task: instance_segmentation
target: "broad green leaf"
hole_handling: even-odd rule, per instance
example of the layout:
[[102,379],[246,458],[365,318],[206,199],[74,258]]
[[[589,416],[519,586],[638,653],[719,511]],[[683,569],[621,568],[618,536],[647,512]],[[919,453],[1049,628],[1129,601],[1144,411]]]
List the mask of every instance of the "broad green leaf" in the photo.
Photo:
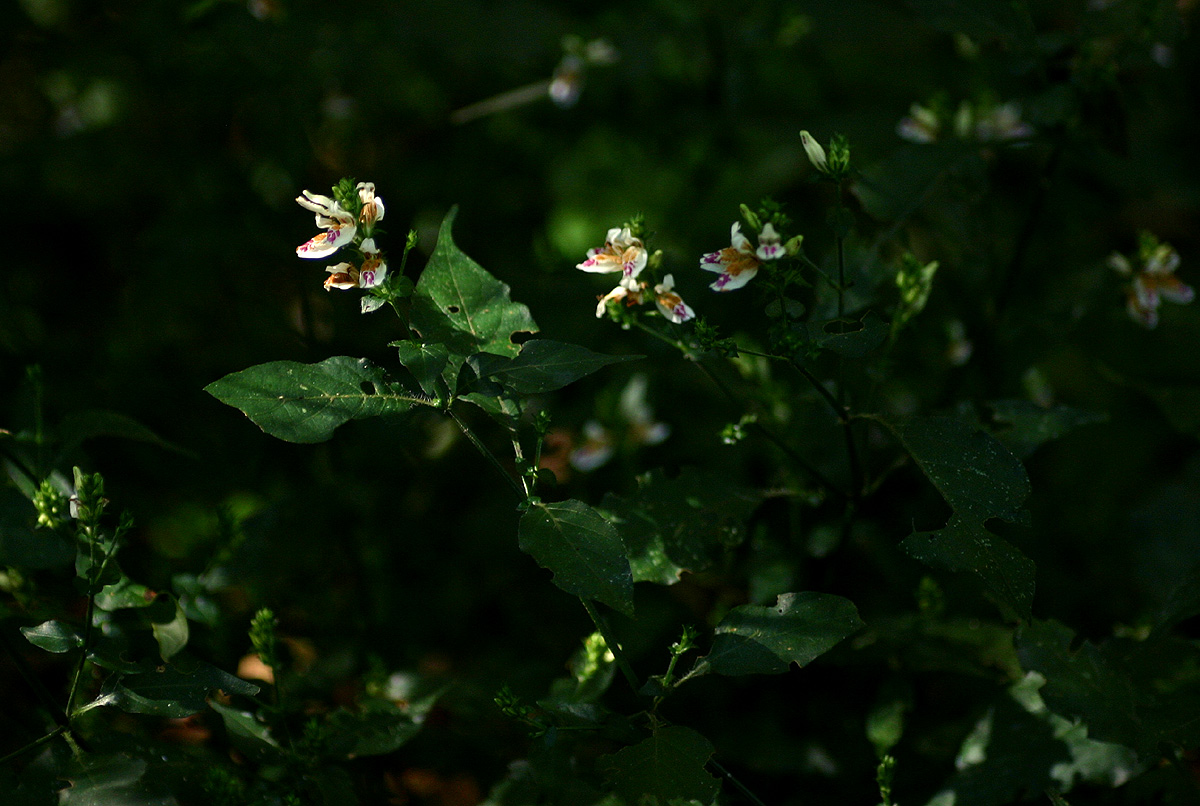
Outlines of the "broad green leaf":
[[868,311],[859,321],[845,320],[832,320],[808,323],[806,327],[809,339],[817,346],[851,358],[860,358],[866,356],[883,344],[889,334],[889,326],[874,311]]
[[178,664],[168,664],[146,673],[115,675],[106,682],[103,692],[111,697],[110,703],[127,712],[174,717],[186,716],[203,710],[212,691],[221,690],[227,693],[253,696],[260,688],[203,662],[190,661],[186,667]]
[[50,620],[34,627],[22,627],[21,631],[28,641],[38,647],[52,653],[64,653],[82,646],[82,638],[75,629],[56,620]]
[[205,389],[217,399],[242,411],[266,433],[289,442],[314,443],[328,440],[337,427],[353,419],[406,412],[414,405],[430,405],[430,401],[412,394],[386,376],[383,371],[365,359],[336,356],[311,365],[288,361],[273,362],[256,366],[234,373],[208,385]]
[[130,608],[145,608],[151,606],[156,601],[156,593],[144,585],[136,583],[122,575],[116,582],[104,586],[97,594],[95,598],[96,606],[102,610],[109,611]]
[[1134,749],[1147,760],[1158,756],[1160,744],[1194,746],[1200,739],[1200,650],[1193,642],[1168,637],[1145,640],[1111,639],[1100,646],[1087,641],[1078,642],[1073,631],[1056,621],[1035,622],[1020,629],[1016,648],[1024,667],[1041,674],[1046,681],[1040,695],[1050,709],[1069,720],[1080,719],[1087,725],[1089,735],[1098,740],[1122,744]]
[[745,536],[745,521],[759,504],[761,498],[752,491],[731,484],[727,476],[685,468],[676,479],[668,479],[660,469],[638,477],[638,491],[627,498],[610,494],[604,498],[604,509],[611,514],[625,543],[634,581],[651,581],[665,585],[676,584],[684,572],[694,572],[709,567],[731,547],[741,543]]
[[676,799],[695,799],[705,803],[710,803],[720,789],[720,782],[704,768],[715,749],[705,737],[690,728],[679,726],[668,726],[657,729],[652,737],[598,760],[610,786],[629,803],[643,803],[647,795],[663,803]]
[[163,622],[153,621],[151,626],[154,637],[159,647],[160,655],[164,661],[168,661],[187,645],[189,638],[189,627],[187,617],[179,603],[172,597],[168,597],[168,601],[173,605],[174,614],[171,620]]
[[393,708],[386,710],[376,708],[356,713],[341,708],[331,714],[325,722],[323,733],[326,752],[332,756],[346,757],[387,754],[401,747],[420,732],[421,726],[400,710]]
[[1022,508],[1031,486],[1021,461],[993,437],[967,421],[950,417],[928,417],[887,424],[954,511],[945,527],[935,531],[913,533],[900,544],[912,556],[928,565],[976,574],[995,601],[1021,619],[1028,619],[1034,591],[1034,564],[1011,544],[988,530],[985,525],[990,518],[1025,523],[1029,514]]
[[493,378],[517,394],[539,394],[559,389],[608,365],[639,359],[643,356],[616,356],[599,354],[578,345],[547,340],[530,340],[523,345],[519,355],[510,359],[486,353],[477,356],[473,359],[478,376]]
[[554,584],[572,595],[602,602],[628,615],[633,614],[633,579],[622,541],[614,527],[596,510],[577,500],[568,500],[564,502],[532,505],[521,518],[519,526],[519,547],[532,556],[539,565],[552,571]]
[[147,773],[151,770],[147,759],[127,753],[101,755],[87,754],[75,758],[61,776],[68,784],[57,793],[55,803],[59,806],[129,806],[134,803],[140,806],[177,806],[178,802],[172,794],[163,790],[163,784],[153,782]]
[[256,760],[276,759],[281,752],[280,745],[274,737],[269,726],[256,718],[253,713],[222,704],[217,699],[208,699],[208,705],[220,715],[232,743],[239,751]]
[[411,325],[426,342],[446,343],[451,352],[464,357],[479,352],[515,356],[521,348],[511,340],[514,333],[536,333],[537,327],[527,307],[510,299],[510,289],[462,252],[453,241],[451,229],[458,210],[454,206],[442,222],[435,249],[419,279],[412,298]]
[[993,401],[987,404],[998,427],[992,433],[1019,458],[1026,458],[1044,443],[1061,437],[1078,427],[1103,422],[1107,419],[1106,414],[1060,405],[1047,408],[1025,400],[1008,399]]
[[404,340],[390,343],[397,348],[400,363],[411,372],[423,392],[434,398],[446,398],[452,393],[458,370],[457,365],[450,366],[450,350],[445,344],[425,344],[409,340]]
[[803,667],[864,626],[853,603],[839,596],[810,592],[781,594],[773,607],[746,605],[733,608],[718,625],[709,654],[699,659],[689,676],[713,672],[726,675],[775,674],[786,672],[792,662]]

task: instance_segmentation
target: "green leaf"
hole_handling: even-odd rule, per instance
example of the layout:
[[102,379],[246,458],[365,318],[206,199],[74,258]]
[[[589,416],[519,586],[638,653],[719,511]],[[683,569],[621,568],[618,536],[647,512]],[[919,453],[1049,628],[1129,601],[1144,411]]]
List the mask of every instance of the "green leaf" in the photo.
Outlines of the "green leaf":
[[633,614],[633,578],[621,538],[613,526],[596,510],[577,500],[568,500],[564,502],[531,506],[521,518],[519,526],[519,547],[532,556],[539,565],[552,571],[554,584],[572,595],[602,602],[628,615]]
[[807,323],[806,327],[809,339],[817,346],[851,358],[861,358],[878,348],[888,338],[889,326],[874,311],[869,311],[857,321],[839,319]]
[[950,417],[913,418],[901,423],[886,423],[954,511],[945,527],[935,531],[912,533],[901,544],[907,553],[928,565],[975,574],[996,602],[1023,620],[1029,618],[1034,589],[1035,565],[1016,548],[984,527],[991,517],[1024,524],[1029,514],[1022,508],[1031,486],[1021,461],[993,437],[967,421]]
[[642,356],[616,356],[600,354],[578,345],[547,340],[532,340],[525,343],[517,357],[509,359],[490,354],[480,354],[472,359],[479,376],[493,378],[515,393],[523,395],[540,394],[561,388],[606,366],[642,358]]
[[143,806],[177,806],[178,802],[174,796],[162,790],[162,785],[152,783],[147,775],[150,768],[147,759],[123,753],[100,755],[87,754],[75,758],[61,776],[69,784],[57,793],[56,803],[60,806],[129,806],[134,803]]
[[70,456],[81,443],[89,439],[100,437],[118,438],[149,443],[173,452],[189,456],[194,456],[190,452],[162,438],[146,426],[131,417],[117,412],[101,410],[89,410],[66,415],[61,422],[57,430],[61,443],[60,456]]
[[253,713],[239,710],[231,706],[225,705],[214,699],[210,699],[207,704],[220,715],[232,743],[240,752],[259,761],[277,758],[281,752],[280,745],[272,735],[270,727],[258,719]]
[[1026,458],[1044,443],[1061,437],[1078,427],[1103,422],[1108,418],[1105,414],[1061,405],[1047,408],[1026,400],[1010,399],[993,401],[987,404],[998,427],[993,430],[994,435],[1019,458]]
[[415,404],[430,405],[430,401],[410,393],[388,378],[383,371],[365,359],[336,356],[311,365],[288,361],[274,362],[255,366],[229,375],[208,385],[205,390],[221,401],[241,410],[266,433],[289,442],[314,443],[328,440],[335,429],[350,420],[406,412]]
[[123,575],[115,582],[104,586],[97,594],[95,598],[95,605],[102,610],[109,611],[131,608],[146,608],[155,603],[156,593],[144,585],[136,583]]
[[768,674],[784,673],[792,662],[803,667],[864,626],[853,603],[839,596],[810,592],[781,594],[773,607],[746,605],[732,609],[717,626],[712,647],[708,655],[699,659],[689,677],[712,672],[727,675]]
[[420,732],[421,726],[400,710],[393,708],[387,710],[373,709],[358,713],[341,708],[329,716],[324,725],[325,749],[331,756],[346,757],[387,754],[401,747]]
[[511,340],[514,333],[536,333],[537,327],[527,307],[510,299],[510,289],[462,252],[453,241],[451,229],[458,210],[454,206],[442,222],[435,249],[419,279],[412,298],[411,325],[425,341],[445,343],[452,352],[464,357],[481,351],[514,357],[521,348]]
[[409,340],[391,342],[391,346],[397,348],[400,363],[411,372],[423,392],[435,398],[447,398],[453,389],[458,370],[458,365],[450,366],[450,350],[445,344],[425,344]]
[[22,627],[21,631],[28,641],[34,645],[49,652],[58,654],[63,653],[82,646],[82,638],[75,629],[56,620],[50,620],[34,627]]
[[187,617],[179,603],[171,596],[169,600],[174,606],[174,616],[170,621],[162,622],[152,622],[151,626],[153,634],[163,660],[168,661],[187,645],[189,638],[189,627]]
[[253,696],[260,688],[203,662],[192,661],[186,665],[171,663],[146,673],[115,675],[106,682],[103,693],[109,698],[105,703],[114,705],[127,712],[174,717],[181,717],[196,713],[207,707],[206,701],[211,692],[219,689],[227,693]]
[[726,476],[685,468],[676,479],[668,479],[660,469],[638,477],[638,492],[626,498],[610,494],[604,498],[604,508],[614,518],[624,542],[635,582],[651,581],[664,585],[676,584],[684,572],[695,572],[711,566],[731,547],[741,544],[745,537],[745,522],[762,499],[754,492],[731,484]]
[[598,763],[612,788],[630,803],[643,803],[646,795],[664,802],[674,799],[695,799],[705,803],[710,803],[720,789],[720,782],[706,771],[705,766],[715,750],[713,746],[704,736],[689,728],[680,726],[661,727],[649,738],[601,759]]

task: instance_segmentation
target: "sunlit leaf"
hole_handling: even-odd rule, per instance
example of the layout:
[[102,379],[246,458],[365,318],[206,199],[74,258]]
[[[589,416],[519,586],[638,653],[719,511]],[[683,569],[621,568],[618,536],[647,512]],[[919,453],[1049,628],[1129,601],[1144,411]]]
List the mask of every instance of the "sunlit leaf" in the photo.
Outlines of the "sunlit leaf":
[[536,333],[537,327],[527,307],[511,300],[509,286],[498,280],[460,250],[454,242],[451,229],[458,210],[454,206],[443,220],[435,249],[421,275],[412,298],[411,325],[426,342],[446,343],[452,353],[462,356],[483,352],[515,357],[521,347],[511,339],[516,333]]
[[521,518],[519,528],[519,544],[521,549],[532,556],[539,565],[552,571],[554,585],[573,595],[602,602],[630,616],[633,611],[633,578],[621,538],[613,526],[596,510],[577,500],[568,500],[564,502],[532,505]]
[[759,504],[760,496],[731,482],[724,475],[685,468],[677,478],[669,479],[660,469],[640,476],[636,493],[628,496],[606,495],[603,508],[614,518],[626,546],[634,580],[669,585],[678,582],[682,574],[706,569],[731,547],[740,544],[745,536],[745,521]]
[[546,340],[531,340],[522,345],[519,356],[509,359],[487,353],[476,356],[473,360],[478,376],[493,378],[517,394],[540,394],[561,388],[606,366],[638,359],[643,356],[615,356],[596,353],[578,345]]
[[644,803],[647,796],[663,803],[678,799],[695,799],[708,804],[718,792],[721,783],[704,768],[714,751],[713,745],[699,733],[684,726],[668,726],[657,729],[653,736],[601,759],[599,765],[613,789],[630,803]]
[[289,442],[312,443],[328,440],[337,427],[353,419],[406,412],[414,405],[429,405],[430,401],[412,394],[386,376],[383,371],[365,359],[336,356],[312,365],[288,361],[273,362],[259,365],[234,373],[208,385],[205,390],[221,401],[241,410],[266,433]]
[[82,636],[73,628],[55,620],[50,620],[34,627],[22,627],[21,632],[31,644],[52,653],[63,653],[82,646]]
[[691,674],[696,675],[712,672],[725,675],[776,674],[786,672],[792,662],[803,667],[864,626],[853,603],[839,596],[810,592],[781,594],[772,607],[745,605],[732,609],[716,627],[712,648],[706,656],[698,660]]
[[450,394],[457,372],[457,366],[450,368],[450,350],[445,344],[426,344],[408,340],[392,342],[391,346],[397,348],[400,363],[411,372],[421,389],[428,395],[435,398],[443,398]]

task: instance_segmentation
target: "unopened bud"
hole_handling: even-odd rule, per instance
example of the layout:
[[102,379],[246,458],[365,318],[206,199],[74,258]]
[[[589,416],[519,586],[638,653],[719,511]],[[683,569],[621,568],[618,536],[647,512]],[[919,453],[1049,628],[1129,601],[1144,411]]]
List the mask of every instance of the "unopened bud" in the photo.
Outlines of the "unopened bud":
[[740,210],[743,218],[749,228],[756,232],[762,230],[762,224],[757,214],[753,211],[744,203],[740,205]]
[[820,172],[826,174],[830,174],[829,167],[824,148],[805,130],[800,132],[802,144],[811,163]]

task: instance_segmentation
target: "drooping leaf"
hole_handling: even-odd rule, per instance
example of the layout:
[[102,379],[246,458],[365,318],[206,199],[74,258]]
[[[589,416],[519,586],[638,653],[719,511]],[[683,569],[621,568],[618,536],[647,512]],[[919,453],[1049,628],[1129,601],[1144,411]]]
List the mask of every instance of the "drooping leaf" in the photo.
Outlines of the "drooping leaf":
[[31,644],[52,653],[64,653],[82,646],[83,641],[81,636],[74,628],[55,620],[50,620],[33,627],[22,627],[21,632]]
[[677,799],[696,799],[703,803],[710,803],[720,789],[720,781],[707,772],[705,766],[714,752],[714,746],[698,732],[683,726],[661,727],[649,738],[601,759],[598,763],[611,787],[629,803],[643,803],[647,795],[663,804]]
[[192,660],[185,665],[174,663],[164,665],[152,671],[139,674],[114,675],[104,686],[104,693],[110,697],[109,703],[127,712],[174,717],[183,717],[203,710],[206,706],[206,699],[215,690],[252,697],[260,688],[206,663]]
[[411,324],[426,342],[445,343],[451,352],[463,357],[479,352],[515,357],[521,348],[511,340],[515,333],[536,333],[537,327],[527,307],[510,299],[510,287],[498,280],[460,250],[454,242],[451,229],[458,210],[454,206],[442,222],[435,249],[419,279],[412,299]]
[[151,626],[153,635],[159,647],[160,655],[164,661],[168,661],[187,645],[189,638],[189,625],[186,615],[178,602],[172,597],[166,597],[167,601],[173,605],[173,617],[167,621],[152,621]]
[[883,344],[889,334],[889,327],[877,313],[869,311],[857,321],[847,320],[833,320],[808,323],[806,326],[809,339],[817,346],[851,358],[860,358],[866,356]]
[[599,354],[578,345],[547,340],[531,340],[522,345],[519,355],[511,359],[486,353],[475,356],[472,360],[479,376],[493,378],[515,393],[524,395],[545,393],[561,388],[606,366],[638,359],[643,356],[616,356]]
[[61,776],[68,784],[57,793],[56,803],[60,806],[128,806],[133,803],[142,806],[177,806],[177,799],[159,784],[154,783],[147,774],[151,767],[146,758],[123,753],[100,755],[87,754],[75,758]]
[[724,475],[685,468],[676,479],[668,479],[660,469],[638,477],[638,492],[627,497],[610,494],[604,499],[604,509],[613,515],[626,546],[634,581],[651,581],[665,585],[677,583],[684,572],[695,572],[708,567],[728,549],[741,543],[745,536],[745,521],[759,504],[761,498],[752,491],[732,485]]
[[732,609],[716,627],[712,648],[708,654],[697,661],[689,677],[712,672],[731,676],[753,674],[777,674],[786,672],[792,662],[803,667],[864,626],[853,603],[839,596],[812,592],[782,593],[772,607],[745,605]]
[[60,454],[67,457],[83,442],[91,438],[106,437],[132,440],[152,444],[170,451],[186,455],[192,455],[188,451],[162,438],[149,428],[131,417],[117,412],[101,410],[87,410],[66,415],[58,427],[58,435],[61,443]]
[[388,378],[383,371],[365,359],[336,356],[311,365],[288,361],[274,362],[255,366],[229,375],[208,385],[205,390],[221,401],[241,410],[266,433],[289,442],[314,443],[328,440],[337,427],[353,419],[406,412],[414,405],[430,405],[430,401],[413,395]]
[[988,404],[998,428],[993,431],[994,435],[1019,458],[1026,458],[1044,443],[1061,437],[1076,428],[1105,421],[1107,417],[1103,413],[1090,411],[1062,405],[1047,408],[1026,400],[1007,399],[994,401]]
[[519,544],[521,549],[532,556],[539,565],[553,571],[553,583],[568,593],[587,599],[600,601],[628,615],[633,613],[633,578],[622,541],[615,528],[596,510],[577,500],[568,500],[564,502],[532,505],[521,518],[519,526]]
[[144,585],[137,583],[122,575],[118,580],[103,587],[97,594],[95,598],[96,606],[102,610],[111,611],[128,608],[146,608],[155,603],[156,593]]
[[253,759],[260,761],[277,758],[280,753],[280,745],[273,735],[269,726],[260,720],[251,712],[239,710],[231,706],[223,704],[215,699],[208,699],[208,705],[220,715],[232,743],[239,751]]
[[1029,617],[1034,588],[1034,564],[1014,546],[984,527],[989,519],[996,518],[1015,523],[1027,523],[1028,515],[1022,506],[1030,491],[1029,479],[1021,462],[995,438],[965,420],[949,417],[928,417],[887,424],[954,512],[941,530],[913,533],[900,544],[911,556],[932,566],[973,573],[982,581],[985,589],[1001,607],[1024,619]]

